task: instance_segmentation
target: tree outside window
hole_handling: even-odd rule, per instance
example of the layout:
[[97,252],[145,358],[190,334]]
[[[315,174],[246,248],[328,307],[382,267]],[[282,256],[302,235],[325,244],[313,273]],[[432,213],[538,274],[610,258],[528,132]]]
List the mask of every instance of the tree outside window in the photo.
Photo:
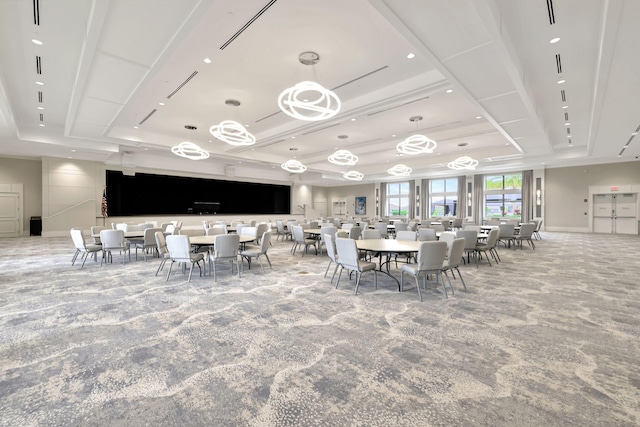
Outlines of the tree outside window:
[[495,218],[499,217],[508,218],[520,218],[522,207],[522,174],[511,174],[507,175],[485,176],[485,217],[490,218]]
[[448,179],[430,180],[430,207],[429,212],[432,217],[452,216],[456,216],[458,203],[457,198],[458,181],[457,177],[452,179]]
[[388,216],[407,216],[409,212],[409,193],[410,187],[409,182],[401,182],[397,183],[387,183],[387,196],[386,211]]

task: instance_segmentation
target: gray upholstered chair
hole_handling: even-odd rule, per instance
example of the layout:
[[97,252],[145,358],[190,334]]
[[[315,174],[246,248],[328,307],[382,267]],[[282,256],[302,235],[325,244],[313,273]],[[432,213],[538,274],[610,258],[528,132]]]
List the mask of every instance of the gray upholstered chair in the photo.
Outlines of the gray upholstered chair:
[[427,278],[428,274],[434,274],[436,278],[436,284],[442,283],[442,287],[445,297],[448,297],[442,274],[444,263],[447,252],[447,243],[438,241],[430,241],[428,242],[421,242],[419,248],[416,258],[416,263],[402,265],[401,271],[400,290],[403,291],[404,277],[405,273],[411,275],[415,278],[416,285],[420,301],[422,301],[420,289],[419,278],[422,277],[423,287],[426,288]]
[[[268,262],[270,268],[272,268],[271,262],[267,254],[267,251],[270,245],[271,231],[265,231],[259,239],[260,243],[259,247],[254,247],[240,251],[241,259],[247,258],[249,269],[251,268],[251,259],[256,258],[260,264],[263,273],[265,272],[261,257],[264,256]],[[242,269],[244,270],[244,263],[242,263]]]
[[156,243],[157,251],[161,260],[160,264],[156,272],[156,277],[164,266],[167,260],[170,259],[170,255],[167,246],[165,237],[163,231],[156,231],[154,235]]
[[338,287],[343,270],[353,271],[356,275],[356,284],[354,292],[355,296],[358,290],[362,273],[368,271],[374,271],[374,285],[377,290],[377,279],[376,264],[372,262],[362,261],[359,257],[356,241],[353,239],[336,238],[336,247],[338,256],[336,261],[341,268],[336,284],[336,288]]
[[81,229],[77,229],[73,228],[70,232],[72,239],[76,248],[76,251],[72,259],[72,266],[74,265],[79,255],[81,255],[82,263],[81,268],[83,268],[87,258],[89,254],[93,254],[95,260],[97,261],[97,252],[102,251],[102,245],[100,244],[91,243],[87,244],[85,238]]
[[155,237],[155,233],[159,231],[161,232],[161,228],[146,228],[142,239],[130,239],[130,242],[135,249],[135,256],[137,261],[137,251],[139,247],[142,251],[145,262],[146,260],[146,253],[148,249],[157,249],[157,243]]
[[307,252],[309,246],[312,246],[314,249],[317,256],[317,252],[318,253],[316,245],[316,241],[317,240],[305,237],[305,235],[303,227],[299,225],[294,225],[292,228],[294,243],[291,252],[294,256],[298,247],[303,247],[302,256]]
[[374,225],[375,229],[379,231],[381,236],[381,238],[388,238],[388,224],[383,222],[379,223],[377,223]]
[[535,251],[535,245],[532,239],[533,234],[535,230],[536,225],[533,223],[525,223],[520,226],[519,233],[514,236],[513,240],[516,246],[523,248],[522,242],[527,241],[530,247]]
[[191,280],[192,272],[194,264],[198,265],[200,272],[200,276],[202,276],[202,268],[200,265],[200,261],[204,262],[204,254],[191,252],[191,248],[189,236],[185,235],[171,235],[166,237],[167,248],[169,252],[169,256],[172,261],[166,279],[168,282],[174,262],[176,262],[185,266],[188,264],[190,265],[188,280],[189,283]]
[[238,261],[240,234],[221,234],[214,237],[214,247],[213,254],[209,258],[210,268],[213,272],[214,282],[217,281],[217,271],[216,267],[217,263],[225,261],[231,263],[231,273],[233,276],[233,267],[235,262],[238,273],[238,277],[241,277],[241,273],[240,268],[237,264]]
[[323,236],[328,256],[330,260],[327,266],[324,277],[326,277],[330,267],[333,262],[335,266],[334,270],[330,283],[332,283],[336,273],[339,266],[337,260],[336,248],[335,243],[335,235],[328,233]]
[[505,247],[510,247],[514,239],[515,233],[515,225],[510,223],[510,224],[498,224],[499,230],[499,234],[498,241],[504,244]]
[[418,240],[421,241],[434,241],[438,240],[436,234],[436,230],[435,230],[431,228],[418,228]]
[[102,230],[100,233],[100,239],[102,243],[102,254],[101,265],[105,262],[112,261],[112,252],[117,251],[123,255],[123,264],[124,266],[127,252],[130,260],[130,243],[125,239],[123,230]]
[[[459,276],[465,291],[467,290],[466,285],[458,267],[462,260],[464,254],[464,250],[465,242],[464,238],[454,238],[448,245],[447,259],[445,261],[443,267],[443,271],[449,282],[451,288],[453,289],[447,272],[451,271],[453,277],[455,280],[455,273],[452,271],[455,269]],[[441,240],[442,242],[442,235]]]
[[473,255],[477,267],[478,265],[478,258],[476,252],[477,237],[478,233],[475,229],[466,229],[462,230],[458,230],[456,233],[456,237],[461,237],[465,239],[465,246],[464,251],[467,256],[467,263],[469,263],[471,255]]
[[476,251],[478,255],[484,253],[490,266],[491,266],[490,256],[494,259],[496,263],[499,263],[500,259],[497,253],[496,246],[498,241],[499,233],[499,229],[490,229],[486,242],[476,242]]

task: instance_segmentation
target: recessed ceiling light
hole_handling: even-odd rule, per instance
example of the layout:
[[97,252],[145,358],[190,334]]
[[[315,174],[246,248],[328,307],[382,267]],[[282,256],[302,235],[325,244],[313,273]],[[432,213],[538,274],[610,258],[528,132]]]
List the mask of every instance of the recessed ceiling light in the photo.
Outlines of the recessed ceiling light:
[[143,149],[146,151],[150,150],[146,147]]
[[407,56],[408,59],[413,59],[415,56],[415,54],[413,53],[409,53]]
[[356,121],[356,118],[351,118],[351,121]]
[[166,104],[163,102],[159,102],[160,107],[161,106],[164,106]]
[[44,107],[38,106],[37,109],[40,110],[44,110]]
[[566,82],[566,80],[564,79],[560,79],[556,82],[559,84],[562,84]]
[[39,81],[34,82],[38,85],[44,85],[44,83]]
[[291,139],[295,139],[297,137],[293,136],[292,135]]
[[571,139],[572,137],[572,135],[570,134],[566,136],[568,137],[566,138]]
[[76,152],[76,150],[74,149],[72,149],[71,152]]
[[568,105],[564,105],[563,107],[562,105],[562,109],[567,109],[568,107]]
[[450,89],[446,90],[446,93],[452,93],[453,91],[453,89]]
[[40,127],[45,127],[45,125],[43,124],[39,124]]
[[37,39],[33,39],[31,40],[34,44],[39,45],[43,45],[43,42]]
[[565,126],[569,126],[572,124],[570,122],[566,122],[565,125]]
[[392,134],[391,137],[396,137],[396,134]]
[[475,117],[477,118],[475,119],[480,119],[483,117],[479,115]]
[[630,134],[634,136],[638,134],[639,133],[635,131]]
[[558,37],[556,37],[550,40],[551,45],[552,44],[554,44],[558,42],[559,40],[560,42],[560,38]]
[[204,62],[208,64],[212,63],[212,60],[209,58],[204,58]]
[[138,126],[133,126],[134,129],[138,129],[140,127]]

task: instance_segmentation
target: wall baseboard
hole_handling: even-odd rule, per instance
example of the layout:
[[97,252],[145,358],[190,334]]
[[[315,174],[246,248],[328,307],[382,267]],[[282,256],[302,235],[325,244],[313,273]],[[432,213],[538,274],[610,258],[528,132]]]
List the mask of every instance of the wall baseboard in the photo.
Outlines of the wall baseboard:
[[590,228],[586,227],[560,227],[548,226],[544,226],[544,231],[548,231],[567,232],[575,232],[588,233]]

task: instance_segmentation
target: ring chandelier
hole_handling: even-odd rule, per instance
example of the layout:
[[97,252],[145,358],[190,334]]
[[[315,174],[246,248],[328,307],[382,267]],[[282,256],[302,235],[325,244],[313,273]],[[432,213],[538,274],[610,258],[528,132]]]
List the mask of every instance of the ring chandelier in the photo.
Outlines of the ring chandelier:
[[228,144],[236,146],[246,146],[255,144],[256,140],[255,136],[249,132],[247,130],[242,124],[232,120],[225,120],[216,125],[211,126],[209,130],[214,137]]
[[356,181],[360,181],[364,178],[363,174],[357,171],[353,170],[352,170],[343,174],[343,178],[350,180]]
[[404,154],[413,155],[431,153],[437,147],[437,143],[433,140],[423,135],[412,135],[403,141],[399,143],[396,147],[397,151]]
[[298,120],[313,121],[318,121],[328,119],[334,116],[340,111],[341,105],[340,100],[335,93],[314,82],[308,81],[303,81],[290,88],[284,90],[278,97],[278,104],[281,110],[286,114]]
[[347,150],[339,150],[334,153],[328,157],[328,161],[334,164],[341,165],[355,165],[359,158]]
[[291,159],[281,165],[281,168],[289,172],[294,173],[302,173],[306,171],[307,167],[298,161],[294,159]]
[[408,176],[411,174],[412,170],[411,168],[403,164],[399,164],[387,170],[387,172],[392,175],[397,176]]
[[448,168],[456,170],[475,170],[475,169],[479,162],[471,157],[466,156],[462,156],[449,163],[448,164]]
[[194,143],[185,141],[176,146],[172,147],[171,151],[175,154],[179,156],[187,158],[193,160],[201,160],[209,158],[210,154]]

